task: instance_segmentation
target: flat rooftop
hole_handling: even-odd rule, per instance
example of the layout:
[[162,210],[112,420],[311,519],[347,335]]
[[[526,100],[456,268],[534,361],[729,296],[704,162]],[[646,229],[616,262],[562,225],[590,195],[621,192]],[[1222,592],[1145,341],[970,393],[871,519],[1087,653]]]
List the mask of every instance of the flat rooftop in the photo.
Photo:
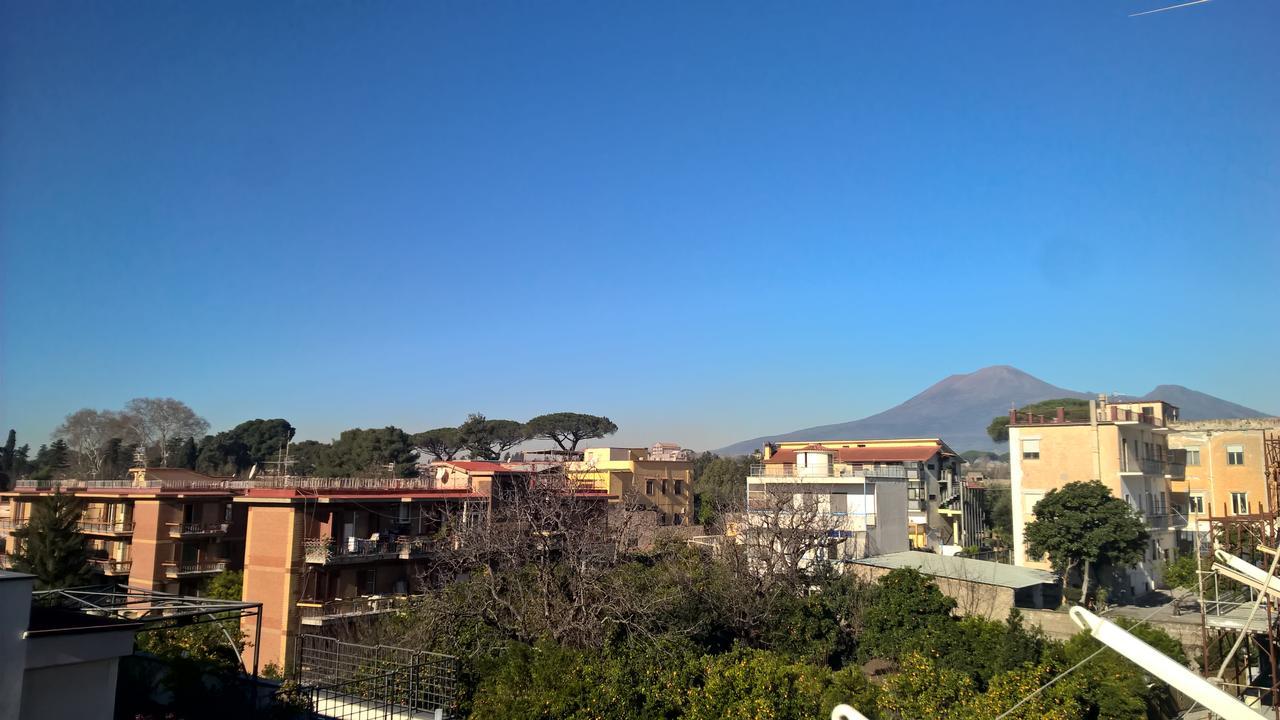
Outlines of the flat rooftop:
[[1030,587],[1050,583],[1056,584],[1059,580],[1057,575],[1047,571],[981,560],[916,551],[906,551],[856,560],[856,564],[889,569],[913,568],[926,575],[1015,589]]

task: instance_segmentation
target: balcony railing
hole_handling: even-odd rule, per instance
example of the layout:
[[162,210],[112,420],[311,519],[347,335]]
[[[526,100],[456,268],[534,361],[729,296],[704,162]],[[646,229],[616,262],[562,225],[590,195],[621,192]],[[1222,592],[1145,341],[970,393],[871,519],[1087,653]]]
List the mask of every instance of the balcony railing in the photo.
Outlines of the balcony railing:
[[1162,476],[1172,479],[1185,479],[1185,453],[1181,451],[1170,451],[1169,455],[1162,458],[1122,459],[1120,473],[1126,473]]
[[915,479],[919,477],[919,470],[899,465],[881,465],[854,467],[837,464],[825,467],[798,467],[794,464],[787,463],[753,464],[750,477],[767,480],[774,478],[816,478],[885,479]]
[[399,557],[401,551],[398,545],[382,540],[347,538],[341,542],[323,538],[309,538],[304,541],[304,558],[307,563],[318,564],[329,564],[350,563]]
[[0,530],[6,530],[10,531],[17,530],[24,528],[29,524],[29,520],[26,518],[4,518],[0,520]]
[[89,563],[95,568],[100,571],[105,575],[126,575],[130,573],[132,560],[120,560],[109,558],[90,558]]
[[436,538],[425,536],[403,536],[396,539],[396,548],[400,558],[405,559],[423,557],[439,549],[443,543]]
[[230,523],[222,522],[220,523],[169,523],[169,537],[176,538],[210,536],[224,535],[228,530]]
[[187,561],[176,563],[165,563],[165,575],[169,578],[175,578],[218,573],[227,570],[227,560],[212,560],[210,561]]
[[1187,519],[1179,506],[1157,504],[1143,512],[1148,525],[1155,528],[1165,528],[1186,527]]
[[124,535],[133,534],[135,525],[133,522],[126,523],[120,522],[104,522],[92,520],[82,520],[79,524],[79,528],[82,533],[89,534]]
[[412,596],[404,595],[370,595],[353,598],[322,601],[303,600],[297,603],[302,625],[323,625],[327,623],[353,618],[389,612],[403,607],[411,600]]

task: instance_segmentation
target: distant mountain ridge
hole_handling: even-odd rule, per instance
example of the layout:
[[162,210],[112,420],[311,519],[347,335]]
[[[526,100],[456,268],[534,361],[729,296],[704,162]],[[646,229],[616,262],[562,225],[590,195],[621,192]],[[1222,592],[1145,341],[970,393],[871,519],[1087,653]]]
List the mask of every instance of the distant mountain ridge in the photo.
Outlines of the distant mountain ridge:
[[[1005,365],[985,367],[972,373],[951,375],[897,406],[859,420],[814,427],[741,441],[716,451],[724,456],[754,453],[766,441],[860,439],[899,437],[940,437],[957,451],[994,449],[998,446],[986,435],[985,430],[992,418],[1007,412],[1011,405],[1018,407],[1043,400],[1059,398],[1090,399],[1097,394],[1064,389],[1045,382],[1019,369]],[[1164,400],[1179,407],[1183,420],[1262,417],[1268,414],[1178,385],[1160,385],[1148,393],[1130,400]]]

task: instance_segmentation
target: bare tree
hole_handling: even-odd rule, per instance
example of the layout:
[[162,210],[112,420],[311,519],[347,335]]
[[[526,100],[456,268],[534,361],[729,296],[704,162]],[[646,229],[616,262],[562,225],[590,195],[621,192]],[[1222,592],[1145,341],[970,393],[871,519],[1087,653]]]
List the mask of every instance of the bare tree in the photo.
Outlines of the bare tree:
[[836,532],[838,523],[814,493],[794,492],[798,487],[786,484],[778,484],[750,492],[745,527],[739,537],[739,545],[749,569],[759,574],[765,584],[777,581],[792,587],[802,586],[804,577],[817,565],[825,562],[837,547]]
[[76,469],[79,475],[100,479],[109,442],[114,439],[126,437],[130,431],[129,419],[124,414],[108,410],[101,411],[85,408],[68,415],[53,433],[54,437],[64,440],[75,454]]
[[137,440],[147,448],[159,448],[163,465],[168,463],[169,440],[178,437],[202,437],[209,430],[209,423],[181,401],[171,398],[135,398],[126,404],[124,413]]

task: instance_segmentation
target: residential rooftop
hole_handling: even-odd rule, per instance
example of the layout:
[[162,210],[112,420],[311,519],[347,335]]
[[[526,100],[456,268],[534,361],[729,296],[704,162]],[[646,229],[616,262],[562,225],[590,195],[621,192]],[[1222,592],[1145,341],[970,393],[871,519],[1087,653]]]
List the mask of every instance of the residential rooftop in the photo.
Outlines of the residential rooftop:
[[872,557],[855,561],[859,564],[888,569],[913,568],[926,575],[1014,589],[1018,589],[1059,582],[1058,576],[1047,571],[981,560],[916,551],[906,551]]

